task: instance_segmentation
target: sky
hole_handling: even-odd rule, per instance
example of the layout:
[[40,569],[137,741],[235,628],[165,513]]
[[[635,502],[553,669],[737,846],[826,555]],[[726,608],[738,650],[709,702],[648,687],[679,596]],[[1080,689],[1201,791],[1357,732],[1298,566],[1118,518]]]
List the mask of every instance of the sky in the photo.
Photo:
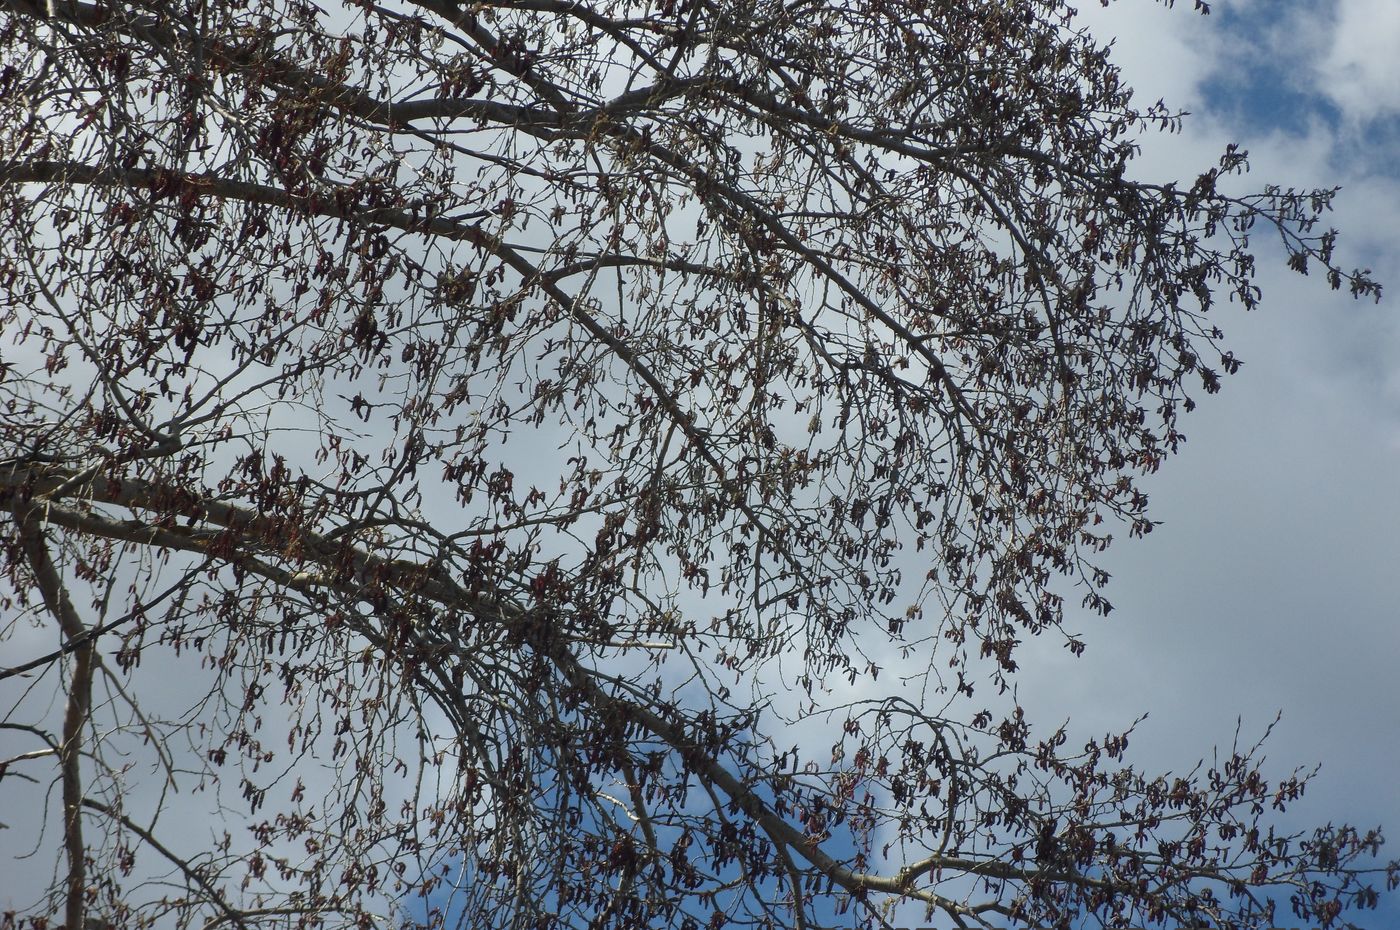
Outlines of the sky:
[[[1188,0],[1171,9],[1150,0],[1119,0],[1108,7],[1082,0],[1084,18],[1100,35],[1116,37],[1116,58],[1143,106],[1159,98],[1192,113],[1181,133],[1145,139],[1140,172],[1158,179],[1193,179],[1232,140],[1251,151],[1254,182],[1301,186],[1342,185],[1335,218],[1343,263],[1372,267],[1388,293],[1379,305],[1330,292],[1321,278],[1302,278],[1284,269],[1282,256],[1261,242],[1262,307],[1250,314],[1228,309],[1217,318],[1244,367],[1186,420],[1184,450],[1147,483],[1159,528],[1144,539],[1125,540],[1107,554],[1115,612],[1106,620],[1086,612],[1071,619],[1090,647],[1076,660],[1056,642],[1027,644],[1019,695],[1043,726],[1072,717],[1076,734],[1119,731],[1145,712],[1129,759],[1149,771],[1183,771],[1240,732],[1251,743],[1281,713],[1267,752],[1280,776],[1298,765],[1322,764],[1320,775],[1288,820],[1298,826],[1347,821],[1361,827],[1391,825],[1391,857],[1400,855],[1400,674],[1400,310],[1400,0],[1214,0],[1210,17],[1195,15]],[[1392,905],[1374,927],[1400,926],[1400,906]]]
[[[1143,174],[1189,180],[1231,140],[1250,150],[1255,184],[1342,186],[1333,223],[1341,230],[1342,264],[1372,268],[1388,290],[1379,305],[1329,291],[1324,281],[1290,273],[1279,251],[1260,241],[1262,307],[1247,315],[1237,309],[1216,318],[1245,367],[1184,422],[1184,450],[1148,482],[1158,529],[1109,551],[1111,618],[1079,617],[1090,651],[1077,661],[1052,644],[1024,663],[1020,697],[1046,715],[1061,707],[1080,733],[1119,729],[1146,711],[1132,757],[1146,768],[1181,771],[1218,744],[1229,745],[1238,722],[1243,737],[1259,736],[1279,712],[1283,717],[1266,746],[1277,775],[1299,764],[1322,763],[1317,780],[1288,820],[1296,825],[1346,821],[1361,828],[1390,824],[1390,857],[1400,855],[1400,388],[1400,38],[1400,4],[1392,0],[1236,0],[1211,3],[1211,16],[1193,14],[1189,0],[1171,9],[1143,0],[1122,0],[1105,9],[1086,1],[1082,13],[1098,34],[1116,37],[1116,59],[1142,105],[1160,98],[1193,114],[1180,134],[1144,140]],[[1400,907],[1393,904],[1374,926],[1400,926]]]

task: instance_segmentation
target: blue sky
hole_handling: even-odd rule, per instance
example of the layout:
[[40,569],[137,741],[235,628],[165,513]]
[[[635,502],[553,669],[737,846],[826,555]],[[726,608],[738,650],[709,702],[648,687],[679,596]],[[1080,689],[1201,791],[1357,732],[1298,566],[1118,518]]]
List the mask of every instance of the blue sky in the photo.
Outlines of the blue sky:
[[[1282,129],[1292,134],[1306,134],[1312,121],[1319,120],[1334,130],[1341,120],[1341,108],[1321,90],[1312,76],[1299,69],[1294,55],[1308,55],[1308,44],[1304,37],[1290,44],[1282,37],[1288,30],[1289,17],[1278,15],[1288,4],[1228,3],[1216,6],[1212,25],[1221,54],[1220,69],[1201,82],[1201,98],[1207,111],[1232,120],[1244,130],[1256,132]],[[1301,4],[1292,5],[1295,14],[1306,8]]]

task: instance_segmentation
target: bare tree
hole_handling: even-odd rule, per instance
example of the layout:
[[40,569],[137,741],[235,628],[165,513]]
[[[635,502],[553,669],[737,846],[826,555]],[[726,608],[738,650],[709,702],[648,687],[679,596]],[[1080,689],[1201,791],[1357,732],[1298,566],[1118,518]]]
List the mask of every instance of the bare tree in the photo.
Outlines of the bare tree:
[[1292,266],[1369,297],[1378,285],[1334,262],[1328,190],[1241,192],[1242,150],[1181,185],[1138,180],[1135,140],[1180,118],[1160,104],[1139,110],[1108,56],[1059,0],[515,0],[312,3],[301,0],[0,0],[0,509],[8,516],[2,597],[7,662],[2,791],[31,798],[55,880],[5,927],[673,927],[1274,925],[1277,904],[1322,927],[1342,926],[1397,879],[1375,863],[1380,836],[1343,827],[1283,836],[1269,819],[1303,790],[1303,773],[1266,781],[1256,751],[1240,745],[1187,777],[1152,777],[1122,761],[1127,734],[1092,741],[1037,729],[1007,689],[1028,636],[1081,640],[1063,625],[1066,596],[1107,613],[1097,556],[1117,534],[1151,529],[1139,481],[1178,446],[1177,418],[1237,364],[1213,321],[1220,301],[1256,305],[1251,231],[1281,238]]

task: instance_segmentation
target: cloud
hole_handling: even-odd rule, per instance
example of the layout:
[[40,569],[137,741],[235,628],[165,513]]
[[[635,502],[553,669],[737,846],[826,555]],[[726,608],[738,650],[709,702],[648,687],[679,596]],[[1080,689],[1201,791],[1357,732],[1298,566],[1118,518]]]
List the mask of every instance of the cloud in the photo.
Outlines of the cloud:
[[1330,223],[1342,231],[1338,257],[1344,266],[1370,266],[1388,288],[1381,306],[1332,293],[1316,274],[1304,279],[1283,269],[1282,253],[1263,230],[1255,231],[1264,301],[1253,315],[1222,306],[1215,319],[1246,366],[1184,423],[1185,450],[1149,482],[1158,531],[1109,552],[1113,618],[1077,617],[1090,651],[1078,661],[1050,642],[1025,662],[1021,698],[1044,721],[1071,717],[1079,731],[1115,731],[1150,710],[1134,744],[1135,761],[1180,772],[1216,744],[1229,742],[1242,715],[1241,739],[1257,737],[1281,709],[1284,719],[1267,746],[1275,775],[1301,764],[1322,762],[1322,773],[1287,821],[1291,826],[1346,820],[1363,827],[1400,824],[1400,801],[1391,784],[1400,760],[1400,692],[1391,666],[1400,646],[1394,566],[1400,563],[1400,492],[1400,323],[1393,304],[1400,289],[1400,7],[1394,0],[1345,0],[1322,9],[1299,3],[1257,0],[1215,4],[1210,18],[1141,2],[1086,6],[1085,19],[1098,34],[1117,37],[1115,58],[1143,101],[1161,98],[1194,112],[1181,133],[1145,138],[1138,173],[1160,179],[1194,177],[1231,140],[1250,150],[1253,169],[1244,186],[1342,186]]
[[1341,0],[1331,22],[1326,53],[1317,64],[1318,90],[1334,102],[1349,120],[1359,123],[1400,115],[1400,5],[1392,0]]
[[1210,52],[1210,18],[1193,15],[1183,9],[1170,9],[1162,5],[1135,2],[1112,4],[1105,8],[1096,3],[1083,5],[1076,20],[1101,38],[1114,41],[1113,60],[1119,65],[1129,86],[1135,89],[1134,103],[1141,107],[1162,98],[1171,106],[1193,106],[1200,96],[1199,83],[1216,67]]

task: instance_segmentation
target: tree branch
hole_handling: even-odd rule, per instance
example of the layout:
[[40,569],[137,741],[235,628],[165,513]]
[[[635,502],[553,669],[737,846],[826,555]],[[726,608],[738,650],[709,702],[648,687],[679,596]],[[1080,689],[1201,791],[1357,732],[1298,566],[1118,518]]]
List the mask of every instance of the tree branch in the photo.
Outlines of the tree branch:
[[83,731],[90,712],[94,648],[64,586],[60,573],[50,557],[45,532],[33,507],[16,515],[20,533],[20,541],[45,607],[54,615],[67,641],[82,643],[75,650],[75,658],[64,715],[62,737],[59,749],[64,817],[64,846],[68,862],[65,903],[65,922],[69,930],[81,930],[84,926],[87,885],[86,870],[86,849],[83,838],[81,815],[83,793],[80,766]]

